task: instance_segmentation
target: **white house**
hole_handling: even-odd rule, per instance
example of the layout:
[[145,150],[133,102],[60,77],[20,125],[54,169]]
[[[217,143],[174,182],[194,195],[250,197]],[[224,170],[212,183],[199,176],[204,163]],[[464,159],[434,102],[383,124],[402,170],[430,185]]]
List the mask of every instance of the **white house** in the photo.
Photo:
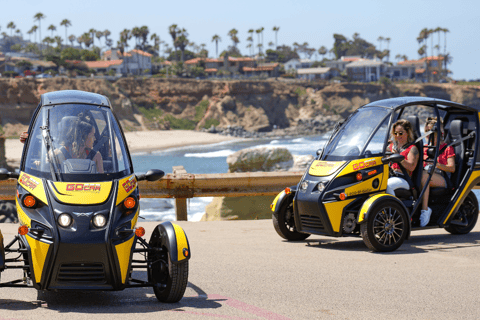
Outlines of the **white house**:
[[367,82],[374,81],[378,81],[380,78],[385,76],[387,67],[382,61],[378,60],[361,59],[350,63],[346,65],[346,68],[348,77],[354,81],[362,81]]
[[123,59],[124,63],[122,65],[122,73],[131,73],[139,75],[144,73],[148,70],[151,74],[152,68],[152,54],[139,50],[135,49],[128,52],[123,53],[116,49],[105,51],[103,56],[103,60],[109,61]]
[[298,69],[297,72],[297,78],[302,79],[308,80],[321,79],[329,79],[331,78],[339,75],[338,70],[332,68],[324,67],[321,67],[317,68],[310,68]]
[[359,56],[342,56],[340,59],[336,60],[329,61],[325,61],[325,65],[326,67],[335,68],[342,72],[346,70],[346,66],[350,63],[361,59],[361,57]]
[[306,68],[310,68],[313,63],[310,59],[292,59],[287,62],[284,65],[285,72],[289,73],[294,72],[295,72],[299,69]]

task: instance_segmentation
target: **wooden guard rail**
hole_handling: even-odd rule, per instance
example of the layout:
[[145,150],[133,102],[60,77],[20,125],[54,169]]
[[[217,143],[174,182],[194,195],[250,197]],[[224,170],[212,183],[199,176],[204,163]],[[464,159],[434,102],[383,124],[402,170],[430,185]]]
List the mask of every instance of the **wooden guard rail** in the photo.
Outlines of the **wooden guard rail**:
[[[288,186],[297,185],[304,172],[257,172],[235,173],[211,174],[190,174],[181,166],[173,167],[173,173],[166,174],[162,179],[152,182],[142,181],[138,182],[141,198],[175,198],[175,207],[177,220],[187,220],[187,198],[198,197],[217,197],[224,196],[229,197],[250,196],[275,195]],[[11,179],[0,182],[0,200],[15,200],[15,192],[16,180]]]

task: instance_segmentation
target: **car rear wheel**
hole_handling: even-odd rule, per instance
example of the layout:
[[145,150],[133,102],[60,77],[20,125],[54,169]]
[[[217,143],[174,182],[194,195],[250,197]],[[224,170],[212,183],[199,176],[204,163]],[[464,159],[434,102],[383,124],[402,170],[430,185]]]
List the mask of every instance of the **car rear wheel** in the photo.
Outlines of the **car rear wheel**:
[[478,219],[479,213],[479,206],[477,198],[471,190],[460,207],[455,216],[448,227],[444,229],[452,234],[466,234],[470,232],[475,226]]
[[397,203],[391,200],[387,200],[379,203],[372,208],[368,215],[367,221],[361,225],[360,229],[363,240],[367,247],[372,250],[382,252],[386,252],[393,251],[399,248],[405,240],[408,230],[408,224],[407,215],[403,208]]
[[310,234],[301,233],[296,230],[294,217],[293,210],[293,201],[287,201],[283,203],[278,211],[273,213],[272,218],[273,224],[276,231],[281,237],[289,241],[299,241],[304,240],[310,236]]

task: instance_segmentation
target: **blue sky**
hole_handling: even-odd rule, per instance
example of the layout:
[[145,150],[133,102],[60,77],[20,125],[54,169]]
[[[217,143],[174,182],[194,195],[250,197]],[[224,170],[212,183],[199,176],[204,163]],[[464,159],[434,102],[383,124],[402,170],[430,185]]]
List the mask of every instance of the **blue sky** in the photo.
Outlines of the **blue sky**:
[[[274,26],[280,27],[278,34],[278,44],[291,45],[295,42],[301,43],[308,42],[310,46],[317,49],[322,46],[333,48],[333,33],[342,34],[350,39],[356,31],[361,37],[379,47],[378,37],[390,38],[389,48],[391,52],[390,61],[395,61],[396,54],[407,55],[409,59],[418,59],[418,44],[416,39],[422,29],[440,27],[449,29],[447,36],[447,50],[454,59],[449,67],[455,79],[480,79],[480,63],[477,57],[480,50],[480,1],[466,0],[451,1],[441,0],[432,1],[428,0],[380,1],[371,0],[355,1],[330,1],[316,0],[312,1],[288,0],[264,1],[260,0],[224,1],[211,0],[197,1],[126,1],[122,0],[112,1],[84,0],[75,2],[54,0],[0,0],[0,32],[11,32],[5,27],[12,20],[28,39],[26,32],[36,23],[32,17],[40,11],[47,17],[42,22],[42,37],[52,34],[46,28],[52,24],[56,26],[58,35],[65,38],[65,29],[59,25],[62,19],[69,19],[72,24],[67,33],[78,36],[92,28],[99,30],[109,29],[115,44],[121,30],[147,25],[151,33],[156,33],[172,47],[172,41],[167,29],[172,23],[186,29],[190,40],[198,44],[205,43],[211,57],[215,56],[215,45],[211,40],[213,35],[218,34],[222,40],[219,45],[219,53],[232,43],[227,34],[232,28],[238,29],[240,42],[238,46],[243,54],[248,54],[247,44],[248,30],[264,27],[264,49],[270,41],[275,42]],[[443,52],[444,38],[442,33],[440,44]],[[439,36],[435,35],[433,46],[437,44]],[[431,39],[428,43],[428,54],[430,55]],[[387,46],[383,42],[382,50]]]

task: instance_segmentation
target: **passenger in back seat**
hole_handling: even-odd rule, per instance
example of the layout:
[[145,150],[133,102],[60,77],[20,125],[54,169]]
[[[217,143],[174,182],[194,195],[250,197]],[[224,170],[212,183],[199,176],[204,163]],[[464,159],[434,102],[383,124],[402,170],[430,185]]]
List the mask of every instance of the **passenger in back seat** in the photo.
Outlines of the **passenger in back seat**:
[[[451,146],[444,148],[447,144],[443,141],[444,131],[442,120],[438,121],[436,117],[428,117],[425,126],[425,132],[431,131],[436,124],[440,126],[441,135],[440,151],[442,151],[437,160],[436,167],[434,168],[435,172],[432,177],[426,189],[422,199],[422,208],[420,218],[420,226],[423,227],[427,225],[430,220],[430,218],[432,211],[428,206],[428,201],[431,187],[447,187],[447,179],[446,172],[452,173],[455,172],[455,155],[454,148]],[[429,175],[430,170],[432,170],[432,159],[428,160],[427,152],[428,148],[424,148],[424,171],[422,177],[422,189],[425,184]],[[434,132],[432,142],[435,146],[437,142],[437,133]]]

